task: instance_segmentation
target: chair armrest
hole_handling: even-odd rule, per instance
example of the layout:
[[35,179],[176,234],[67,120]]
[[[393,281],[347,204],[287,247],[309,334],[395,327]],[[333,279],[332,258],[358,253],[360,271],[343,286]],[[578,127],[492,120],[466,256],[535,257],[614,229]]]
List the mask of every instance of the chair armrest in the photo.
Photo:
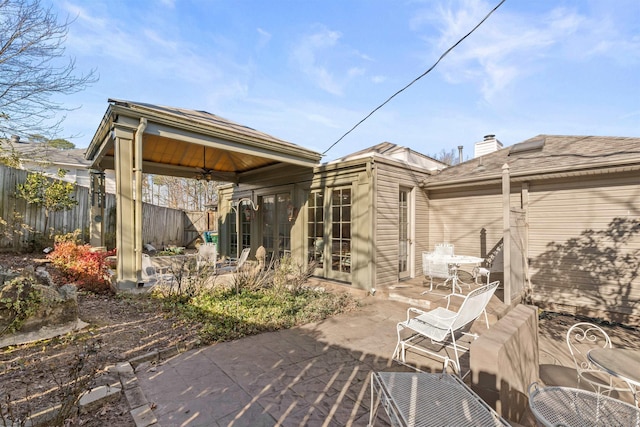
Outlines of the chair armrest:
[[411,319],[411,314],[413,313],[417,315],[427,314],[427,311],[422,310],[414,307],[411,307],[407,309],[407,321]]
[[447,300],[447,304],[446,308],[448,309],[451,302],[451,297],[453,296],[458,297],[463,299],[466,298],[466,295],[462,294],[455,293],[451,293],[445,296],[445,297]]

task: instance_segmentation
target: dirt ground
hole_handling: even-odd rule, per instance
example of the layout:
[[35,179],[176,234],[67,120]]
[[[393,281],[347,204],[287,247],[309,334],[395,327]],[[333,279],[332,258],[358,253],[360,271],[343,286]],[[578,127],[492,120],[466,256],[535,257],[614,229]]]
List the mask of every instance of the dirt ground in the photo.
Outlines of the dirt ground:
[[[131,296],[109,296],[80,292],[78,296],[79,318],[90,325],[81,331],[45,341],[0,349],[0,408],[5,414],[8,409],[22,417],[61,402],[61,395],[56,391],[57,385],[66,383],[66,389],[71,390],[85,385],[74,386],[67,384],[89,372],[97,372],[89,385],[93,386],[119,383],[117,376],[109,372],[104,368],[150,352],[190,342],[197,338],[197,326],[186,324],[168,316],[152,300]],[[120,399],[87,414],[82,414],[68,419],[65,425],[92,426],[135,426],[123,393]],[[17,270],[38,263],[41,256],[0,254],[0,266]]]
[[[16,414],[36,413],[40,409],[59,403],[61,399],[56,390],[58,384],[68,382],[74,377],[73,368],[81,366],[86,373],[95,367],[97,372],[90,385],[116,384],[119,379],[104,368],[156,350],[165,349],[171,346],[180,346],[197,339],[197,325],[182,323],[163,312],[157,304],[149,299],[132,296],[104,296],[87,293],[78,293],[79,317],[90,326],[81,331],[57,338],[36,343],[0,349],[0,408],[4,412],[9,408]],[[123,393],[118,401],[106,404],[90,413],[77,415],[66,420],[67,426],[135,426]],[[563,342],[567,328],[577,320],[571,316],[544,313],[540,318],[539,329],[540,336]],[[611,335],[614,344],[635,348],[640,340],[640,331],[635,324],[633,328],[603,324],[604,329]],[[18,270],[41,262],[41,256],[0,254],[0,265]]]

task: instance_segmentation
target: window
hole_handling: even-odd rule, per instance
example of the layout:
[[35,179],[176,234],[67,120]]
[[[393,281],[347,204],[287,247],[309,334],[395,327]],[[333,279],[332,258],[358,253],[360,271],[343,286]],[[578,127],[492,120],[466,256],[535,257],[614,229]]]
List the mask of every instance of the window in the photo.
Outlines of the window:
[[309,262],[316,262],[316,268],[322,268],[324,264],[323,254],[324,252],[324,194],[320,191],[314,191],[309,194],[308,201],[308,244]]
[[338,188],[332,190],[331,199],[332,228],[331,239],[331,269],[338,272],[351,273],[351,188]]

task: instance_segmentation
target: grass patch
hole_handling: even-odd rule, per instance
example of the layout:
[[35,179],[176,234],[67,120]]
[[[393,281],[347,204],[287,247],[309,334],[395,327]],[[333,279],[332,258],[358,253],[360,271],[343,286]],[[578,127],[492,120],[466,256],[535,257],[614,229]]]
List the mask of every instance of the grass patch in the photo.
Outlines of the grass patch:
[[300,266],[288,256],[271,262],[267,268],[252,267],[236,272],[230,284],[218,286],[211,282],[210,277],[189,270],[173,286],[155,291],[154,296],[160,299],[164,308],[185,321],[200,324],[200,339],[204,344],[231,340],[268,331],[274,331],[321,320],[340,313],[352,310],[358,306],[357,300],[347,292],[332,292],[305,286],[314,268],[313,265]]
[[321,320],[339,313],[349,311],[357,307],[357,300],[347,293],[336,293],[313,289],[291,290],[278,287],[263,289],[238,291],[226,289],[203,290],[192,296],[174,294],[161,296],[164,308],[188,321],[201,323],[200,337],[203,343],[211,343],[231,340],[263,332],[289,328],[298,325]]

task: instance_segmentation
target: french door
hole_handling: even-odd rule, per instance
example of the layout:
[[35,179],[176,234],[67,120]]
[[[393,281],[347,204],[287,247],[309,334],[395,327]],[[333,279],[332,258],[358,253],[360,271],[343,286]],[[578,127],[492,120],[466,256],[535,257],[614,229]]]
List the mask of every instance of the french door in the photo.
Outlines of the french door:
[[290,193],[280,193],[272,195],[266,195],[261,197],[260,209],[262,212],[262,235],[263,245],[267,253],[269,259],[274,256],[281,257],[286,254],[290,255],[291,245],[291,229],[293,221],[293,207]]
[[352,192],[351,187],[337,187],[328,189],[311,192],[308,199],[308,211],[307,229],[308,237],[307,246],[309,261],[315,263],[315,274],[329,278],[349,282],[351,281],[352,252],[352,233],[351,228],[352,206]]
[[327,277],[333,279],[351,282],[351,276],[352,254],[351,237],[352,192],[351,187],[343,187],[341,188],[332,188],[330,196],[329,222],[331,225],[329,239],[330,243],[328,257],[328,262]]

